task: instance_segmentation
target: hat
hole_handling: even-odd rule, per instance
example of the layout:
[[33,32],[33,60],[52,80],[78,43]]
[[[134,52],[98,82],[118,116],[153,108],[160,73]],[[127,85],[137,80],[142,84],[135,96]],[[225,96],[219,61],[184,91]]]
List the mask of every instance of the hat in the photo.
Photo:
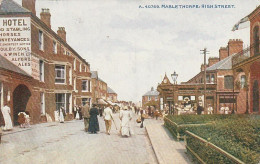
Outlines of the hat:
[[128,110],[128,107],[126,106],[125,105],[124,110]]

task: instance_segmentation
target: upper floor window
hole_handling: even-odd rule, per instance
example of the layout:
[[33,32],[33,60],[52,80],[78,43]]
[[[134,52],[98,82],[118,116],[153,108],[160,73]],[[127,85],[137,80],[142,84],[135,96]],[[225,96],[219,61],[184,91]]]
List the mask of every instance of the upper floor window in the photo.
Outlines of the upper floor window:
[[211,83],[215,83],[215,75],[213,73],[211,76]]
[[148,97],[148,101],[151,101],[151,97],[149,95]]
[[82,72],[82,64],[80,62],[80,72]]
[[244,88],[246,84],[246,76],[244,75],[241,76],[240,85],[241,83],[241,88]]
[[227,75],[228,76],[224,76],[224,88],[227,89],[233,89],[233,76]]
[[254,26],[253,32],[254,46],[254,55],[258,55],[259,53],[259,28],[257,25],[255,28]]
[[39,62],[39,69],[40,81],[44,81],[44,63],[41,59]]
[[210,83],[210,75],[206,75],[206,83]]
[[76,69],[76,59],[74,59],[74,65],[73,66],[75,71]]
[[57,54],[57,42],[55,41],[53,41],[53,53],[56,54]]
[[87,66],[85,66],[84,71],[87,72]]
[[65,66],[63,65],[56,65],[55,68],[55,83],[65,83]]
[[82,91],[89,91],[89,90],[88,87],[89,89],[88,84],[88,80],[82,80]]
[[44,45],[43,36],[43,32],[41,31],[39,31],[39,49],[42,50],[43,50]]

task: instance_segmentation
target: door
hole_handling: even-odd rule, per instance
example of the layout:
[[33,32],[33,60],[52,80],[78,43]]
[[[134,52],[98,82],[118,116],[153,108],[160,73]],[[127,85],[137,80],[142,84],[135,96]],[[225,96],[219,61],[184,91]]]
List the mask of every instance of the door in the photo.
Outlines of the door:
[[255,80],[253,86],[253,112],[259,112],[259,89],[258,82],[259,81]]

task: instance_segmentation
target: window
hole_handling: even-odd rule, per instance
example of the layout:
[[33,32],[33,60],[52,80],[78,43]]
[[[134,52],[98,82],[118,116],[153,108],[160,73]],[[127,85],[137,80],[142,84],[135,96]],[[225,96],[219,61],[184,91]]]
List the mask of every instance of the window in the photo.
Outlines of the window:
[[257,26],[255,27],[254,28],[253,32],[254,46],[254,55],[258,55],[259,53],[259,27]]
[[75,71],[76,69],[76,59],[74,59],[74,67],[73,65]]
[[224,77],[224,88],[227,89],[233,89],[233,76],[228,76],[230,75]]
[[210,83],[210,75],[206,75],[206,83]]
[[63,65],[56,65],[55,68],[55,83],[65,83],[65,66]]
[[72,85],[72,70],[70,66],[69,71],[69,84]]
[[43,32],[41,31],[39,31],[39,49],[42,50],[43,50],[44,45],[43,40]]
[[85,65],[84,71],[87,72],[87,66]]
[[41,103],[41,114],[45,115],[45,96],[43,92],[40,93]]
[[70,56],[70,52],[68,51],[66,51],[66,55]]
[[89,91],[88,86],[88,80],[82,80],[82,91]]
[[56,41],[53,41],[53,53],[56,54],[57,54],[57,45]]
[[82,106],[84,106],[86,104],[90,104],[90,98],[82,98]]
[[56,98],[56,110],[60,110],[61,107],[64,107],[65,109],[65,93],[57,93],[55,94]]
[[241,83],[241,88],[244,88],[246,84],[246,76],[244,75],[241,76],[240,85]]
[[148,101],[151,101],[151,97],[149,95],[148,97]]
[[82,72],[82,64],[80,62],[80,72]]
[[213,73],[211,76],[211,83],[215,83],[215,75]]
[[40,73],[39,71],[40,81],[44,82],[44,63],[41,59],[39,62],[39,67]]

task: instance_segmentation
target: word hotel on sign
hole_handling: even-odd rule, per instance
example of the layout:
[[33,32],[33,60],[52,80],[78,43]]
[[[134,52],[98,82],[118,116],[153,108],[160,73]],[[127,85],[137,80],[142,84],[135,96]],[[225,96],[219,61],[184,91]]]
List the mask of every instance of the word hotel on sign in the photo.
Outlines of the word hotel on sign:
[[27,24],[26,24],[24,19],[3,19],[3,26],[27,26]]

